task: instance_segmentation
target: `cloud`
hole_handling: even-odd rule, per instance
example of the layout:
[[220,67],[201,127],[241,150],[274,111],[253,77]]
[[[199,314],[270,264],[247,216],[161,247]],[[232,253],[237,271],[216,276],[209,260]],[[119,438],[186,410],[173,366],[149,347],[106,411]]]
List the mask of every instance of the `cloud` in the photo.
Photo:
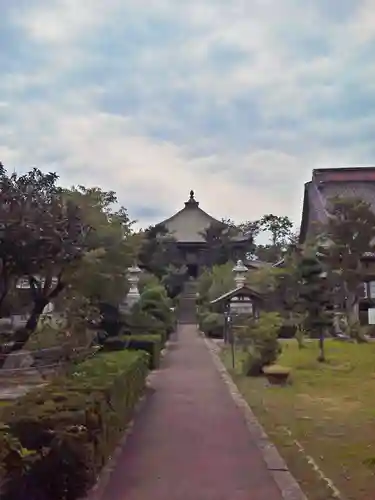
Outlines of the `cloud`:
[[230,217],[239,221],[253,219],[270,212],[289,216],[299,224],[303,185],[314,167],[366,164],[373,162],[375,155],[372,133],[375,123],[375,68],[371,63],[375,54],[375,18],[370,0],[286,0],[282,2],[275,0],[194,0],[182,3],[169,0],[89,0],[83,3],[72,0],[13,0],[4,9],[0,24],[1,42],[6,48],[0,56],[3,71],[0,83],[0,158],[8,168],[24,170],[33,165],[58,171],[63,184],[81,183],[115,190],[132,217],[146,225],[168,216],[182,207],[191,189],[195,190],[202,207],[216,217]]

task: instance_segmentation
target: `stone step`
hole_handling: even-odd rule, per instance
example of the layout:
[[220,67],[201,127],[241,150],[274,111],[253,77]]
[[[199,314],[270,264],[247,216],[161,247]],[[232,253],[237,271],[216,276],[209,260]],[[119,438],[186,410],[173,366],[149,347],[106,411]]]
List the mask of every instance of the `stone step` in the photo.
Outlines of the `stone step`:
[[178,322],[181,324],[196,324],[197,319],[196,308],[197,281],[189,281],[185,283],[184,289],[181,295],[180,299],[178,317]]
[[180,304],[179,309],[180,311],[185,310],[196,310],[196,305],[195,303],[191,304],[185,303],[184,304]]

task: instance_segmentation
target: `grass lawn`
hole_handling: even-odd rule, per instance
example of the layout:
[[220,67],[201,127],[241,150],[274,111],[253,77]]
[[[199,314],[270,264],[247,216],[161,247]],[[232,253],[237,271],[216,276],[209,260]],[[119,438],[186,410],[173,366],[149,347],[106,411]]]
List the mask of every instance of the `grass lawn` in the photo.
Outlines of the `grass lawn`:
[[[286,387],[269,387],[264,378],[244,377],[241,373],[241,359],[244,353],[238,352],[236,356],[236,369],[232,370],[231,353],[225,349],[222,353],[223,359],[243,395],[288,464],[291,470],[310,500],[327,500],[336,498],[305,457],[310,457],[348,500],[374,500],[375,493],[375,343],[360,345],[330,341],[326,341],[327,364],[321,364],[316,361],[318,353],[316,341],[308,342],[305,349],[299,350],[296,341],[283,341],[283,352],[277,363],[292,368],[292,384]],[[299,450],[298,443],[305,449],[305,455]]]

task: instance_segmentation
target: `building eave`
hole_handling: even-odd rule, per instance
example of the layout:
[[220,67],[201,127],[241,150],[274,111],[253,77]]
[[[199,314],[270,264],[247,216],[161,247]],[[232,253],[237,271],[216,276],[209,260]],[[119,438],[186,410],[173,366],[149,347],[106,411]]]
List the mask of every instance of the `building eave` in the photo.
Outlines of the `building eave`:
[[305,183],[304,186],[303,204],[301,221],[299,239],[299,243],[302,244],[305,242],[308,228],[309,212],[309,186],[311,185],[311,181]]
[[210,302],[211,306],[216,304],[232,298],[238,295],[242,292],[246,294],[250,297],[254,298],[258,300],[263,300],[263,298],[261,294],[253,289],[246,285],[241,286],[223,294]]
[[192,208],[188,207],[185,207],[180,210],[170,217],[159,223],[156,225],[165,225],[175,219],[182,214],[185,213],[190,210],[194,210],[198,211],[203,215],[212,221],[213,224],[222,225],[224,228],[226,225],[209,214],[203,210],[198,206]]

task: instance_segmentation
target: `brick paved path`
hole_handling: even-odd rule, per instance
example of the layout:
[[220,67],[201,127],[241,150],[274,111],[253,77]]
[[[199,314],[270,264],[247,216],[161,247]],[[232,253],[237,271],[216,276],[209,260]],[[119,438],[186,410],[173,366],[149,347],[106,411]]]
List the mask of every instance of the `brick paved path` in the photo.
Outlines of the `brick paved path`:
[[189,325],[180,325],[177,341],[172,344],[165,358],[163,367],[155,376],[152,383],[155,390],[149,398],[136,419],[134,429],[128,439],[101,500],[282,500],[282,496],[250,435],[241,412],[236,406],[215,367],[211,356],[195,328]]

